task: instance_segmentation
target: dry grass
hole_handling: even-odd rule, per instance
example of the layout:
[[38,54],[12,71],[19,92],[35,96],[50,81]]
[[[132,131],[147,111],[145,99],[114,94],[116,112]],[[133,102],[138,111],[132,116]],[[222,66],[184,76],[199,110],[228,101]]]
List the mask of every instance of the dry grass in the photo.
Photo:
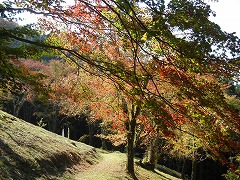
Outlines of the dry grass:
[[56,179],[61,178],[62,180],[65,175],[68,180],[68,172],[73,172],[76,165],[85,167],[95,163],[98,161],[98,155],[93,147],[80,143],[72,141],[45,130],[41,128],[25,122],[10,115],[4,112],[0,111],[0,179]]

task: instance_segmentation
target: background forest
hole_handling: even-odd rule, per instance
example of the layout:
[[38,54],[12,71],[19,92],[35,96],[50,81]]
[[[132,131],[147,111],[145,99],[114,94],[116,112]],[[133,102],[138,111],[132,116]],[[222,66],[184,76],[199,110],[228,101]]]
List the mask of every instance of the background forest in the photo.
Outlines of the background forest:
[[[43,1],[18,0],[2,2],[0,6],[1,17],[0,22],[0,98],[0,106],[2,110],[33,124],[40,126],[50,131],[77,141],[84,142],[92,146],[109,150],[126,152],[127,156],[126,171],[135,178],[134,157],[139,157],[141,166],[152,171],[159,163],[181,173],[182,178],[201,179],[219,179],[224,177],[231,180],[239,178],[239,134],[240,86],[238,85],[239,71],[240,39],[234,34],[222,31],[220,27],[209,20],[209,16],[214,14],[207,2],[200,0],[172,0],[167,3],[163,0],[154,1],[148,0],[139,1],[113,0],[78,0],[72,5],[68,5],[61,0]],[[40,15],[37,23],[24,26],[19,26],[16,22],[24,18],[24,12]]]

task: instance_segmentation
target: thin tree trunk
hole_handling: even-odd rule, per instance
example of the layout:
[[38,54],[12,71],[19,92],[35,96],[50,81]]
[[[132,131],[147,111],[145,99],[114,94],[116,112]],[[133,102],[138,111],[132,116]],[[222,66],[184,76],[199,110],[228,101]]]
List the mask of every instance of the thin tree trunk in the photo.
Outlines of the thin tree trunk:
[[[101,148],[105,150],[107,150],[106,139],[105,138],[101,138],[102,147]],[[101,129],[101,133],[104,137],[106,135],[105,128],[102,124]]]
[[122,97],[122,106],[123,110],[127,115],[128,113],[128,120],[125,125],[126,126],[127,134],[127,162],[126,169],[127,173],[131,175],[133,179],[137,179],[135,175],[134,166],[135,145],[135,141],[136,125],[136,118],[140,113],[140,107],[132,103],[131,107],[130,105],[129,107],[124,97]]
[[183,159],[182,162],[183,160],[182,165],[181,174],[181,178],[184,179],[185,175],[186,163],[186,159],[184,157]]
[[93,144],[93,127],[91,126],[93,126],[91,122],[89,125],[89,145],[92,146]]
[[155,153],[156,153],[155,151],[156,139],[151,139],[149,145],[147,149],[147,152],[145,157],[143,161],[143,165],[146,166],[144,167],[150,170],[154,170],[155,166],[155,159],[156,161],[155,155],[156,157]]
[[69,140],[70,138],[70,128],[68,127],[67,129],[68,131],[67,136]]
[[62,136],[65,137],[65,127],[63,125],[62,130]]
[[193,157],[192,164],[192,169],[191,176],[191,180],[196,180],[197,166],[197,160],[194,158]]
[[50,119],[48,121],[48,127],[49,131],[54,132],[52,133],[56,133],[57,127],[58,118],[57,117],[57,111],[54,106],[53,113],[52,111],[50,118],[49,116]]
[[149,163],[154,166],[155,166],[155,153],[154,151],[155,147],[154,149],[155,145],[155,140],[151,140],[148,154],[149,159]]
[[20,97],[14,96],[13,103],[13,114],[15,117],[19,117],[19,113],[25,101],[25,95],[26,97],[25,93],[24,95]]
[[57,120],[57,118],[56,117],[52,117],[52,119],[48,120],[48,130],[54,133],[56,132]]
[[134,142],[135,134],[136,124],[136,120],[134,119],[132,119],[129,124],[129,131],[127,135],[127,139],[128,143],[127,148],[127,170],[128,174],[129,174],[133,177],[135,177],[134,166],[134,155],[135,151]]

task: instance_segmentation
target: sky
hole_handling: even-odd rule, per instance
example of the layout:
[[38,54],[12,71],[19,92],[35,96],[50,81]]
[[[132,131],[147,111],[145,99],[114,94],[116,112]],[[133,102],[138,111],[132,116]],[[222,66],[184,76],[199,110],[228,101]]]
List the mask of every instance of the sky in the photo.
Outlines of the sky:
[[212,10],[216,12],[216,17],[210,17],[211,20],[219,25],[222,29],[223,30],[230,33],[235,32],[236,32],[237,36],[240,37],[240,10],[239,12],[240,6],[240,0],[218,0],[218,2],[209,2],[209,0],[206,0],[207,3],[210,4]]
[[[212,10],[216,12],[216,17],[210,17],[211,20],[219,25],[222,29],[223,30],[230,33],[235,32],[236,32],[237,36],[240,37],[240,10],[239,12],[240,6],[240,0],[218,0],[218,2],[214,2],[210,0],[205,0],[206,3],[210,4]],[[29,20],[26,21],[28,23],[31,21],[35,21],[38,19],[37,18],[29,14],[24,14],[25,18]],[[67,2],[73,1],[71,0],[64,0]],[[22,25],[25,23],[23,22],[18,23]],[[2,1],[4,0],[0,0],[0,4]],[[167,1],[169,0],[165,0]]]

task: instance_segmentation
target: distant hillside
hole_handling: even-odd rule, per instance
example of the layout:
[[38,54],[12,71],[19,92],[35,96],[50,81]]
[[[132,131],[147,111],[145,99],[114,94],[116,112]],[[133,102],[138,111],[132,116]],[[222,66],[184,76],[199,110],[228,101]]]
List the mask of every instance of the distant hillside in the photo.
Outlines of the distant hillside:
[[65,138],[28,123],[4,112],[0,110],[0,180],[11,179],[18,180],[25,179],[23,180],[40,179],[69,179],[69,175],[74,171],[74,166],[85,168],[92,164],[98,162],[99,155],[93,147],[84,144],[69,140]]

